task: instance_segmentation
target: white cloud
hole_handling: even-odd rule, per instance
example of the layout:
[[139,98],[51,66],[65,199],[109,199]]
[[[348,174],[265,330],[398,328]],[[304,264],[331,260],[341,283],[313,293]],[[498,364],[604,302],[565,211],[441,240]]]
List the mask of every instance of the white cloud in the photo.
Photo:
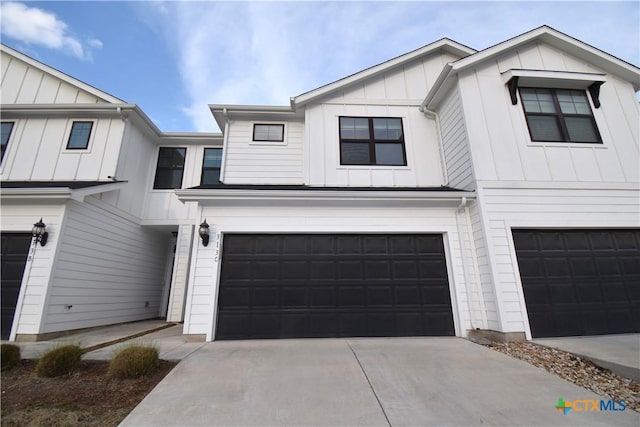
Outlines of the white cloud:
[[54,14],[45,10],[34,7],[29,7],[25,4],[13,2],[0,3],[1,32],[3,36],[9,37],[20,41],[24,43],[44,46],[48,48],[60,50],[81,59],[92,60],[92,49],[98,49],[102,48],[102,41],[95,39],[90,39],[84,44],[78,39],[70,34],[68,25]]
[[217,130],[207,105],[212,103],[288,105],[289,98],[409,51],[444,37],[448,37],[477,49],[482,49],[542,25],[546,24],[629,61],[638,62],[638,43],[620,43],[620,36],[627,40],[638,40],[637,20],[640,7],[634,3],[532,2],[523,3],[503,2],[452,3],[434,2],[264,2],[154,2],[141,5],[140,19],[165,37],[174,54],[190,102],[181,109],[192,120],[198,130]]

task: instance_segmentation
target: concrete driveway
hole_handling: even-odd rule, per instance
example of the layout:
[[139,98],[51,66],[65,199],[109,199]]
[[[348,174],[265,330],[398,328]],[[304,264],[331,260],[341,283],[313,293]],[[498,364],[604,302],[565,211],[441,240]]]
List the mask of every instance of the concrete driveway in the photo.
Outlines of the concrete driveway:
[[208,343],[184,359],[145,399],[123,422],[122,426],[166,426],[189,425],[267,426],[286,425],[308,426],[497,425],[640,425],[640,414],[630,410],[611,412],[570,412],[566,415],[555,409],[559,397],[570,402],[578,399],[601,400],[599,396],[528,364],[460,338],[409,338],[405,339],[343,339],[228,341]]

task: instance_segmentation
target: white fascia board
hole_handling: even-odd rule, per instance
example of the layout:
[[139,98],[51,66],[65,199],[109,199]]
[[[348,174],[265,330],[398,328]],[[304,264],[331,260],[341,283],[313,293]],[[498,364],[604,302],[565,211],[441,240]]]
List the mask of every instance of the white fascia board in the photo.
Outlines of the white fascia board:
[[126,102],[98,89],[45,64],[40,62],[9,47],[3,44],[0,44],[0,50],[26,63],[31,66],[55,77],[69,84],[85,91],[109,103],[124,103]]
[[116,182],[108,184],[104,184],[71,190],[70,198],[77,201],[82,202],[86,196],[117,190],[123,189],[127,183],[126,181],[124,182]]
[[185,189],[176,191],[179,200],[183,202],[196,202],[200,203],[210,201],[235,200],[284,200],[309,201],[313,200],[324,201],[352,200],[367,201],[446,201],[459,200],[465,197],[469,199],[475,199],[475,192],[437,191],[377,191],[373,190],[363,191],[335,190],[259,190],[215,189]]
[[2,203],[19,201],[23,202],[32,201],[39,201],[64,200],[71,199],[72,191],[70,188],[65,187],[59,188],[2,188],[0,192],[0,199]]
[[121,115],[126,112],[135,111],[137,107],[135,104],[127,104],[123,103],[117,104],[101,104],[97,103],[95,104],[2,104],[0,107],[3,117],[31,117],[39,115],[45,115],[48,117],[57,117],[55,116],[65,117],[71,115],[77,117],[103,115]]
[[474,54],[478,51],[446,38],[434,42],[413,51],[376,65],[354,74],[292,98],[292,105],[300,106],[327,95],[332,92],[376,76],[389,70],[407,63],[419,57],[441,50],[453,53],[461,57],[466,57]]

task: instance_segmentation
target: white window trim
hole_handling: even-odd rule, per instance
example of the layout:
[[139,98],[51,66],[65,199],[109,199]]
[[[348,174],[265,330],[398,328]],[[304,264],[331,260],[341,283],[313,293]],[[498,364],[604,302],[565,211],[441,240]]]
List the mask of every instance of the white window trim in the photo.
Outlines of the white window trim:
[[[63,144],[62,154],[78,154],[91,153],[93,142],[95,138],[97,123],[97,119],[75,118],[70,118],[67,122]],[[91,130],[86,148],[67,148],[71,134],[72,129],[75,122],[92,122]]]
[[[286,122],[280,121],[256,121],[251,123],[251,134],[250,145],[259,146],[284,146],[288,145],[287,139],[287,135],[288,127]],[[255,125],[283,125],[283,141],[253,141]]]

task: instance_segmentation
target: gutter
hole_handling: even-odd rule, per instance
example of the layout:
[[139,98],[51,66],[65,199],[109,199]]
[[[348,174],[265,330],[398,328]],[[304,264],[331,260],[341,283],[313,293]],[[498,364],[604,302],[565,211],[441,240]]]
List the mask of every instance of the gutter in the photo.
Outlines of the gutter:
[[223,115],[225,122],[224,126],[223,139],[223,150],[222,154],[221,167],[219,181],[224,184],[224,176],[226,169],[227,152],[228,150],[229,119],[228,114],[226,106],[223,110]]
[[[368,191],[330,190],[326,191],[318,190],[259,190],[217,189],[185,189],[174,191],[181,202],[198,202],[208,200],[297,200],[348,200],[371,201],[454,201],[461,199],[461,192],[436,191],[432,192],[418,191]],[[475,192],[464,193],[463,199],[475,199]]]

